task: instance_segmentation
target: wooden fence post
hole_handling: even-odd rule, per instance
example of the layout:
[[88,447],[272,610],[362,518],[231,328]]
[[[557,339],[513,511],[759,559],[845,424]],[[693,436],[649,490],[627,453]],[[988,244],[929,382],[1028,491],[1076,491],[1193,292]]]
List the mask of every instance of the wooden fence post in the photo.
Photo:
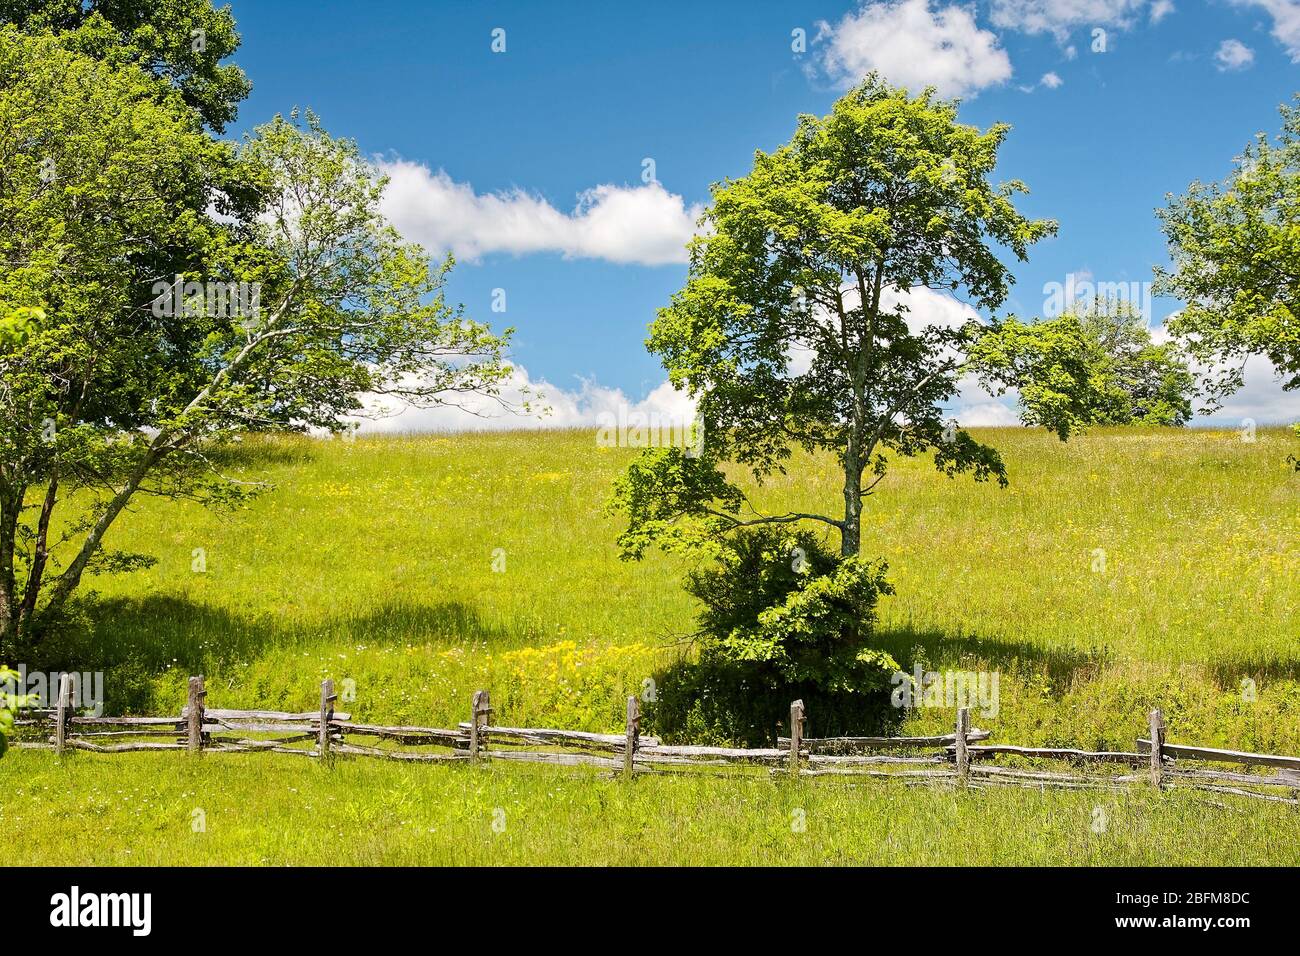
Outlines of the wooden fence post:
[[65,749],[67,729],[71,715],[72,695],[72,674],[63,672],[60,677],[56,708],[55,745],[55,754],[62,755]]
[[202,749],[206,691],[204,687],[204,677],[200,676],[190,676],[188,684],[187,722],[188,742],[188,749],[190,753],[199,753]]
[[969,754],[967,746],[967,740],[970,729],[970,718],[969,709],[965,707],[958,708],[955,735],[955,752],[957,776],[961,785],[965,785],[969,775]]
[[320,725],[318,735],[318,749],[320,758],[327,763],[331,761],[330,748],[331,739],[330,732],[330,722],[333,718],[334,710],[333,703],[337,698],[333,679],[327,679],[322,682],[321,689],[320,714]]
[[1162,769],[1162,753],[1165,742],[1165,723],[1161,711],[1154,708],[1150,713],[1149,718],[1150,748],[1150,783],[1157,788],[1161,787]]
[[480,750],[485,746],[485,739],[481,734],[481,728],[487,726],[488,718],[492,711],[489,692],[485,690],[479,690],[474,693],[472,700],[472,709],[470,727],[470,756],[471,762],[478,762]]
[[627,699],[626,722],[626,736],[624,760],[624,774],[626,779],[631,779],[634,771],[634,757],[639,738],[640,708],[639,698],[631,694]]
[[797,700],[791,703],[790,714],[790,736],[791,748],[789,762],[791,774],[797,778],[799,773],[799,756],[802,740],[803,726],[806,715],[803,700]]

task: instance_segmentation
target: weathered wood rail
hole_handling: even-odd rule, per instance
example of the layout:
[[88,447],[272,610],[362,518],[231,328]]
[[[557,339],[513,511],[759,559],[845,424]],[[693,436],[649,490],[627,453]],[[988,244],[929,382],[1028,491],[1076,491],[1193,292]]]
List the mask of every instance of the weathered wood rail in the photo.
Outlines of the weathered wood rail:
[[[742,772],[745,767],[766,767],[773,777],[890,780],[910,785],[948,782],[964,788],[1021,787],[1116,790],[1142,781],[1159,788],[1186,787],[1300,806],[1300,758],[1169,743],[1161,711],[1151,711],[1147,737],[1138,738],[1133,753],[985,743],[992,733],[971,727],[968,709],[959,708],[954,733],[928,736],[805,738],[806,708],[801,700],[791,704],[791,737],[779,737],[773,748],[740,748],[668,744],[640,733],[640,699],[629,696],[625,732],[608,733],[495,725],[488,691],[474,693],[468,720],[453,728],[375,725],[352,721],[350,714],[336,711],[333,680],[323,682],[318,712],[207,709],[203,677],[190,678],[187,707],[178,717],[126,717],[78,716],[72,711],[71,681],[62,681],[56,707],[19,721],[19,727],[50,728],[47,740],[17,740],[16,747],[102,753],[182,750],[194,753],[286,753],[331,762],[336,756],[369,757],[410,762],[526,762],[598,767],[629,778],[639,774],[683,772]],[[1188,765],[1190,761],[1277,770],[1268,774]],[[1041,761],[1071,764],[1071,772],[1036,767]],[[1105,772],[1106,765],[1126,765],[1132,772]],[[998,757],[1015,758],[1015,766],[996,766]]]

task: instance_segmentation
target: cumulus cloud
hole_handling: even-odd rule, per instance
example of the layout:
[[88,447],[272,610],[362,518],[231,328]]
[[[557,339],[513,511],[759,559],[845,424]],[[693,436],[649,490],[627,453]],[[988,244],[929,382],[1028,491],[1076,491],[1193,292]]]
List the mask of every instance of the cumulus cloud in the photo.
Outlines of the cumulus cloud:
[[637,186],[598,185],[584,192],[571,212],[562,212],[544,198],[521,189],[480,195],[470,184],[455,182],[446,172],[404,160],[384,160],[377,165],[391,180],[383,199],[383,212],[406,238],[420,243],[436,255],[450,250],[459,258],[472,260],[491,253],[558,253],[567,257],[604,259],[611,262],[656,265],[687,262],[686,244],[692,236],[703,206],[686,204],[682,196],[670,193],[658,182]]
[[998,401],[988,401],[983,403],[960,405],[955,409],[953,417],[961,427],[996,427],[1015,426],[1021,424],[1019,417],[1015,411],[1008,405]]
[[1284,391],[1282,381],[1267,358],[1262,356],[1252,356],[1246,361],[1243,387],[1225,400],[1222,407],[1212,415],[1197,419],[1199,423],[1238,426],[1247,418],[1261,425],[1300,422],[1300,391]]
[[[596,428],[626,422],[634,426],[658,423],[665,428],[684,428],[695,420],[695,402],[665,380],[640,400],[633,400],[623,391],[586,378],[572,388],[562,388],[542,378],[534,379],[524,367],[517,366],[503,389],[501,399],[516,407],[527,397],[549,409],[548,415],[510,413],[492,398],[477,395],[457,396],[458,404],[425,409],[410,407],[385,396],[361,396],[369,417],[356,419],[361,434],[480,431],[521,429]],[[1300,391],[1283,391],[1280,379],[1267,359],[1256,355],[1246,362],[1244,384],[1214,415],[1193,417],[1192,425],[1238,427],[1248,418],[1260,425],[1300,421]],[[958,390],[943,411],[964,427],[1019,425],[1016,390],[1000,395],[989,394],[972,375],[959,380]],[[889,289],[883,295],[885,306],[907,305],[907,323],[915,332],[925,327],[957,327],[979,315],[972,307],[942,292],[920,287],[907,293]],[[803,349],[791,357],[791,373],[801,374],[811,365],[812,353]],[[1162,343],[1170,338],[1164,324],[1151,328],[1153,340]]]
[[1300,0],[1232,0],[1235,6],[1261,9],[1269,15],[1273,22],[1272,36],[1284,46],[1293,63],[1300,63]]
[[1175,11],[1174,3],[1170,0],[1155,0],[1150,9],[1150,19],[1151,23],[1156,24],[1160,22],[1167,16]]
[[932,9],[930,0],[892,0],[865,4],[833,25],[821,22],[819,36],[824,44],[819,55],[822,67],[833,80],[847,87],[875,69],[891,83],[915,89],[933,85],[942,96],[966,96],[1007,81],[1012,76],[1012,66],[995,33],[978,28],[972,10],[956,4]]
[[1040,84],[1050,89],[1057,89],[1064,83],[1059,75],[1054,72],[1048,72],[1040,79]]
[[[603,386],[593,380],[581,380],[577,388],[563,389],[543,379],[533,379],[524,367],[515,366],[511,377],[501,388],[500,401],[480,394],[457,396],[455,404],[420,409],[386,396],[362,395],[367,416],[355,419],[360,434],[386,434],[416,432],[445,432],[594,427],[626,419],[663,422],[666,426],[683,427],[694,421],[695,403],[686,393],[677,391],[667,380],[641,400],[633,401],[620,389]],[[501,402],[517,409],[527,397],[536,409],[532,414],[508,411]],[[541,415],[540,405],[549,411]]]
[[1216,66],[1222,72],[1244,70],[1253,64],[1254,58],[1254,51],[1237,39],[1226,39],[1220,43],[1215,55]]
[[[904,308],[908,327],[915,334],[926,328],[958,328],[973,320],[980,321],[980,316],[974,308],[949,294],[925,287],[918,287],[910,290],[886,289],[882,292],[882,307],[887,309]],[[958,381],[958,390],[943,411],[963,426],[1015,425],[1020,422],[1015,407],[1016,396],[1012,389],[1000,397],[985,391],[975,376],[966,376]]]
[[[1080,26],[1101,27],[1110,26],[1126,29],[1132,25],[1136,16],[1146,4],[1147,0],[991,0],[990,21],[996,26],[1031,34],[1051,33],[1058,41],[1063,42],[1071,30]],[[1151,16],[1153,21],[1160,19],[1173,8],[1170,4],[1168,9],[1162,9],[1158,16],[1153,6]]]

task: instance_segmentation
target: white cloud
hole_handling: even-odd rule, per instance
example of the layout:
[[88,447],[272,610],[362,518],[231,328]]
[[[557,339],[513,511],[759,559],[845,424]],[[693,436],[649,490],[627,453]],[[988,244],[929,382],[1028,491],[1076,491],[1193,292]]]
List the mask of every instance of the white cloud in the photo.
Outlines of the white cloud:
[[[1145,4],[1147,0],[992,0],[989,17],[995,26],[1031,34],[1050,33],[1062,43],[1072,29],[1080,26],[1101,27],[1111,26],[1126,29],[1132,25],[1135,16]],[[1153,8],[1152,20],[1158,19]]]
[[1272,36],[1284,45],[1293,63],[1300,63],[1300,0],[1231,0],[1236,6],[1260,8],[1271,16],[1273,23]]
[[1236,71],[1245,69],[1252,65],[1254,60],[1254,51],[1236,39],[1228,39],[1221,42],[1215,54],[1216,65],[1220,71]]
[[[1256,355],[1247,358],[1243,372],[1243,386],[1235,393],[1225,399],[1221,408],[1211,415],[1193,417],[1191,425],[1222,425],[1237,426],[1246,418],[1253,419],[1257,424],[1288,423],[1300,420],[1300,391],[1287,391],[1282,388],[1282,382],[1267,357]],[[1162,344],[1171,340],[1167,324],[1180,313],[1180,309],[1167,316],[1161,324],[1150,329],[1154,344]],[[1209,370],[1194,361],[1191,366],[1194,375],[1200,378]]]
[[1175,11],[1174,3],[1170,0],[1155,0],[1150,9],[1150,23],[1157,24],[1167,16]]
[[971,10],[954,4],[932,10],[930,0],[892,0],[863,4],[857,12],[846,14],[836,25],[820,24],[824,46],[820,63],[833,80],[847,86],[876,69],[891,83],[916,90],[933,85],[943,97],[974,95],[979,90],[1005,82],[1012,76],[1012,66],[995,33],[978,28]]
[[925,287],[918,287],[905,292],[892,287],[882,290],[881,303],[883,309],[893,309],[901,305],[907,307],[906,318],[910,330],[916,333],[927,327],[948,328],[957,328],[972,320],[979,321],[979,315],[973,307],[945,293]]
[[1015,426],[1021,424],[1019,417],[1011,407],[998,401],[990,401],[981,403],[958,406],[952,415],[961,427],[992,427]]
[[[887,288],[882,294],[882,307],[891,309],[904,304],[907,308],[906,316],[909,329],[916,333],[927,327],[957,328],[972,320],[980,321],[979,315],[974,308],[946,293],[924,287],[919,287],[906,292]],[[1015,408],[1016,392],[1010,389],[1004,396],[994,396],[983,388],[975,376],[965,376],[959,380],[957,392],[945,407],[945,413],[966,427],[1016,425],[1020,422]]]
[[655,416],[655,420],[678,427],[687,425],[694,420],[695,403],[685,393],[675,390],[669,382],[663,382],[640,401],[633,401],[620,389],[603,386],[592,380],[582,380],[576,389],[563,389],[544,380],[533,380],[526,369],[515,365],[513,375],[502,387],[500,399],[517,407],[528,394],[534,406],[547,406],[549,414],[524,414],[507,411],[496,399],[474,394],[457,397],[458,405],[417,408],[385,396],[361,395],[368,417],[354,419],[361,434],[445,431],[451,432],[598,427],[606,416],[629,418]]
[[[496,400],[476,395],[458,396],[461,406],[442,406],[429,409],[412,408],[385,396],[361,396],[371,417],[356,419],[362,434],[576,428],[594,428],[620,421],[660,422],[665,427],[682,428],[694,420],[695,402],[665,380],[639,401],[632,401],[625,392],[584,378],[575,389],[563,389],[543,379],[532,379],[526,369],[516,365],[511,379],[502,387],[502,400],[517,406],[529,392],[535,405],[549,406],[550,415],[508,413]],[[1194,416],[1190,425],[1238,427],[1248,417],[1260,425],[1300,421],[1300,391],[1286,392],[1268,359],[1255,355],[1246,362],[1243,387],[1225,401],[1223,407],[1211,416]],[[1019,425],[1016,390],[997,396],[984,390],[975,376],[962,377],[957,391],[944,410],[964,427]],[[914,332],[928,326],[955,328],[978,316],[974,308],[942,292],[920,287],[908,293],[888,289],[881,298],[888,309],[906,303],[908,324]],[[811,353],[802,350],[791,358],[791,373],[800,375],[811,365]],[[1169,339],[1165,324],[1151,328],[1153,341],[1160,343]]]
[[433,172],[425,165],[402,160],[386,160],[377,165],[391,180],[383,199],[383,211],[403,236],[424,245],[434,255],[451,250],[457,257],[472,260],[486,254],[502,252],[520,255],[545,252],[559,253],[567,257],[604,259],[612,262],[656,265],[687,262],[686,244],[692,236],[703,207],[686,204],[681,196],[669,193],[659,182],[636,187],[601,184],[583,193],[572,213],[561,212],[540,196],[517,189],[503,193],[478,194],[469,183],[457,183],[444,171]]
[[1040,79],[1040,84],[1050,89],[1056,89],[1063,85],[1063,81],[1057,73],[1053,72],[1048,72]]
[[1253,356],[1246,362],[1243,387],[1227,399],[1220,410],[1201,420],[1210,423],[1222,423],[1237,425],[1247,418],[1254,420],[1258,425],[1300,422],[1300,391],[1285,391],[1270,362],[1264,356]]

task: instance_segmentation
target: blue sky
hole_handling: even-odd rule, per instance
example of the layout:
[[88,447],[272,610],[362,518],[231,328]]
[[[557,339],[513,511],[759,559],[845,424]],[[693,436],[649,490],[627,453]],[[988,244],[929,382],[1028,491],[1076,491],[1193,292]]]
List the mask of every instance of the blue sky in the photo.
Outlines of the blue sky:
[[[334,134],[352,137],[395,175],[389,211],[402,230],[437,253],[454,247],[459,261],[447,291],[475,317],[516,327],[515,359],[555,400],[557,425],[588,419],[602,402],[663,403],[663,371],[643,347],[647,324],[685,277],[681,243],[714,181],[748,172],[754,149],[771,149],[789,137],[800,112],[825,113],[844,88],[871,67],[914,89],[927,82],[963,99],[962,120],[982,126],[1001,120],[1013,125],[998,172],[1029,184],[1026,213],[1058,219],[1060,236],[1035,248],[1004,310],[1027,316],[1043,314],[1045,282],[1064,282],[1068,273],[1109,282],[1146,282],[1167,257],[1154,209],[1195,179],[1221,179],[1254,133],[1279,129],[1278,107],[1300,88],[1300,0],[985,0],[972,4],[899,0],[877,3],[444,3],[410,0],[231,0],[244,43],[235,59],[254,82],[236,133],[296,106],[314,108]],[[1283,396],[1258,364],[1243,395],[1217,419],[1291,420],[1300,415],[1295,396]],[[1179,303],[1156,299],[1153,319],[1162,321]],[[505,313],[491,311],[496,289],[505,290]],[[504,30],[504,52],[493,52],[494,30]],[[648,158],[657,184],[644,181]]]

